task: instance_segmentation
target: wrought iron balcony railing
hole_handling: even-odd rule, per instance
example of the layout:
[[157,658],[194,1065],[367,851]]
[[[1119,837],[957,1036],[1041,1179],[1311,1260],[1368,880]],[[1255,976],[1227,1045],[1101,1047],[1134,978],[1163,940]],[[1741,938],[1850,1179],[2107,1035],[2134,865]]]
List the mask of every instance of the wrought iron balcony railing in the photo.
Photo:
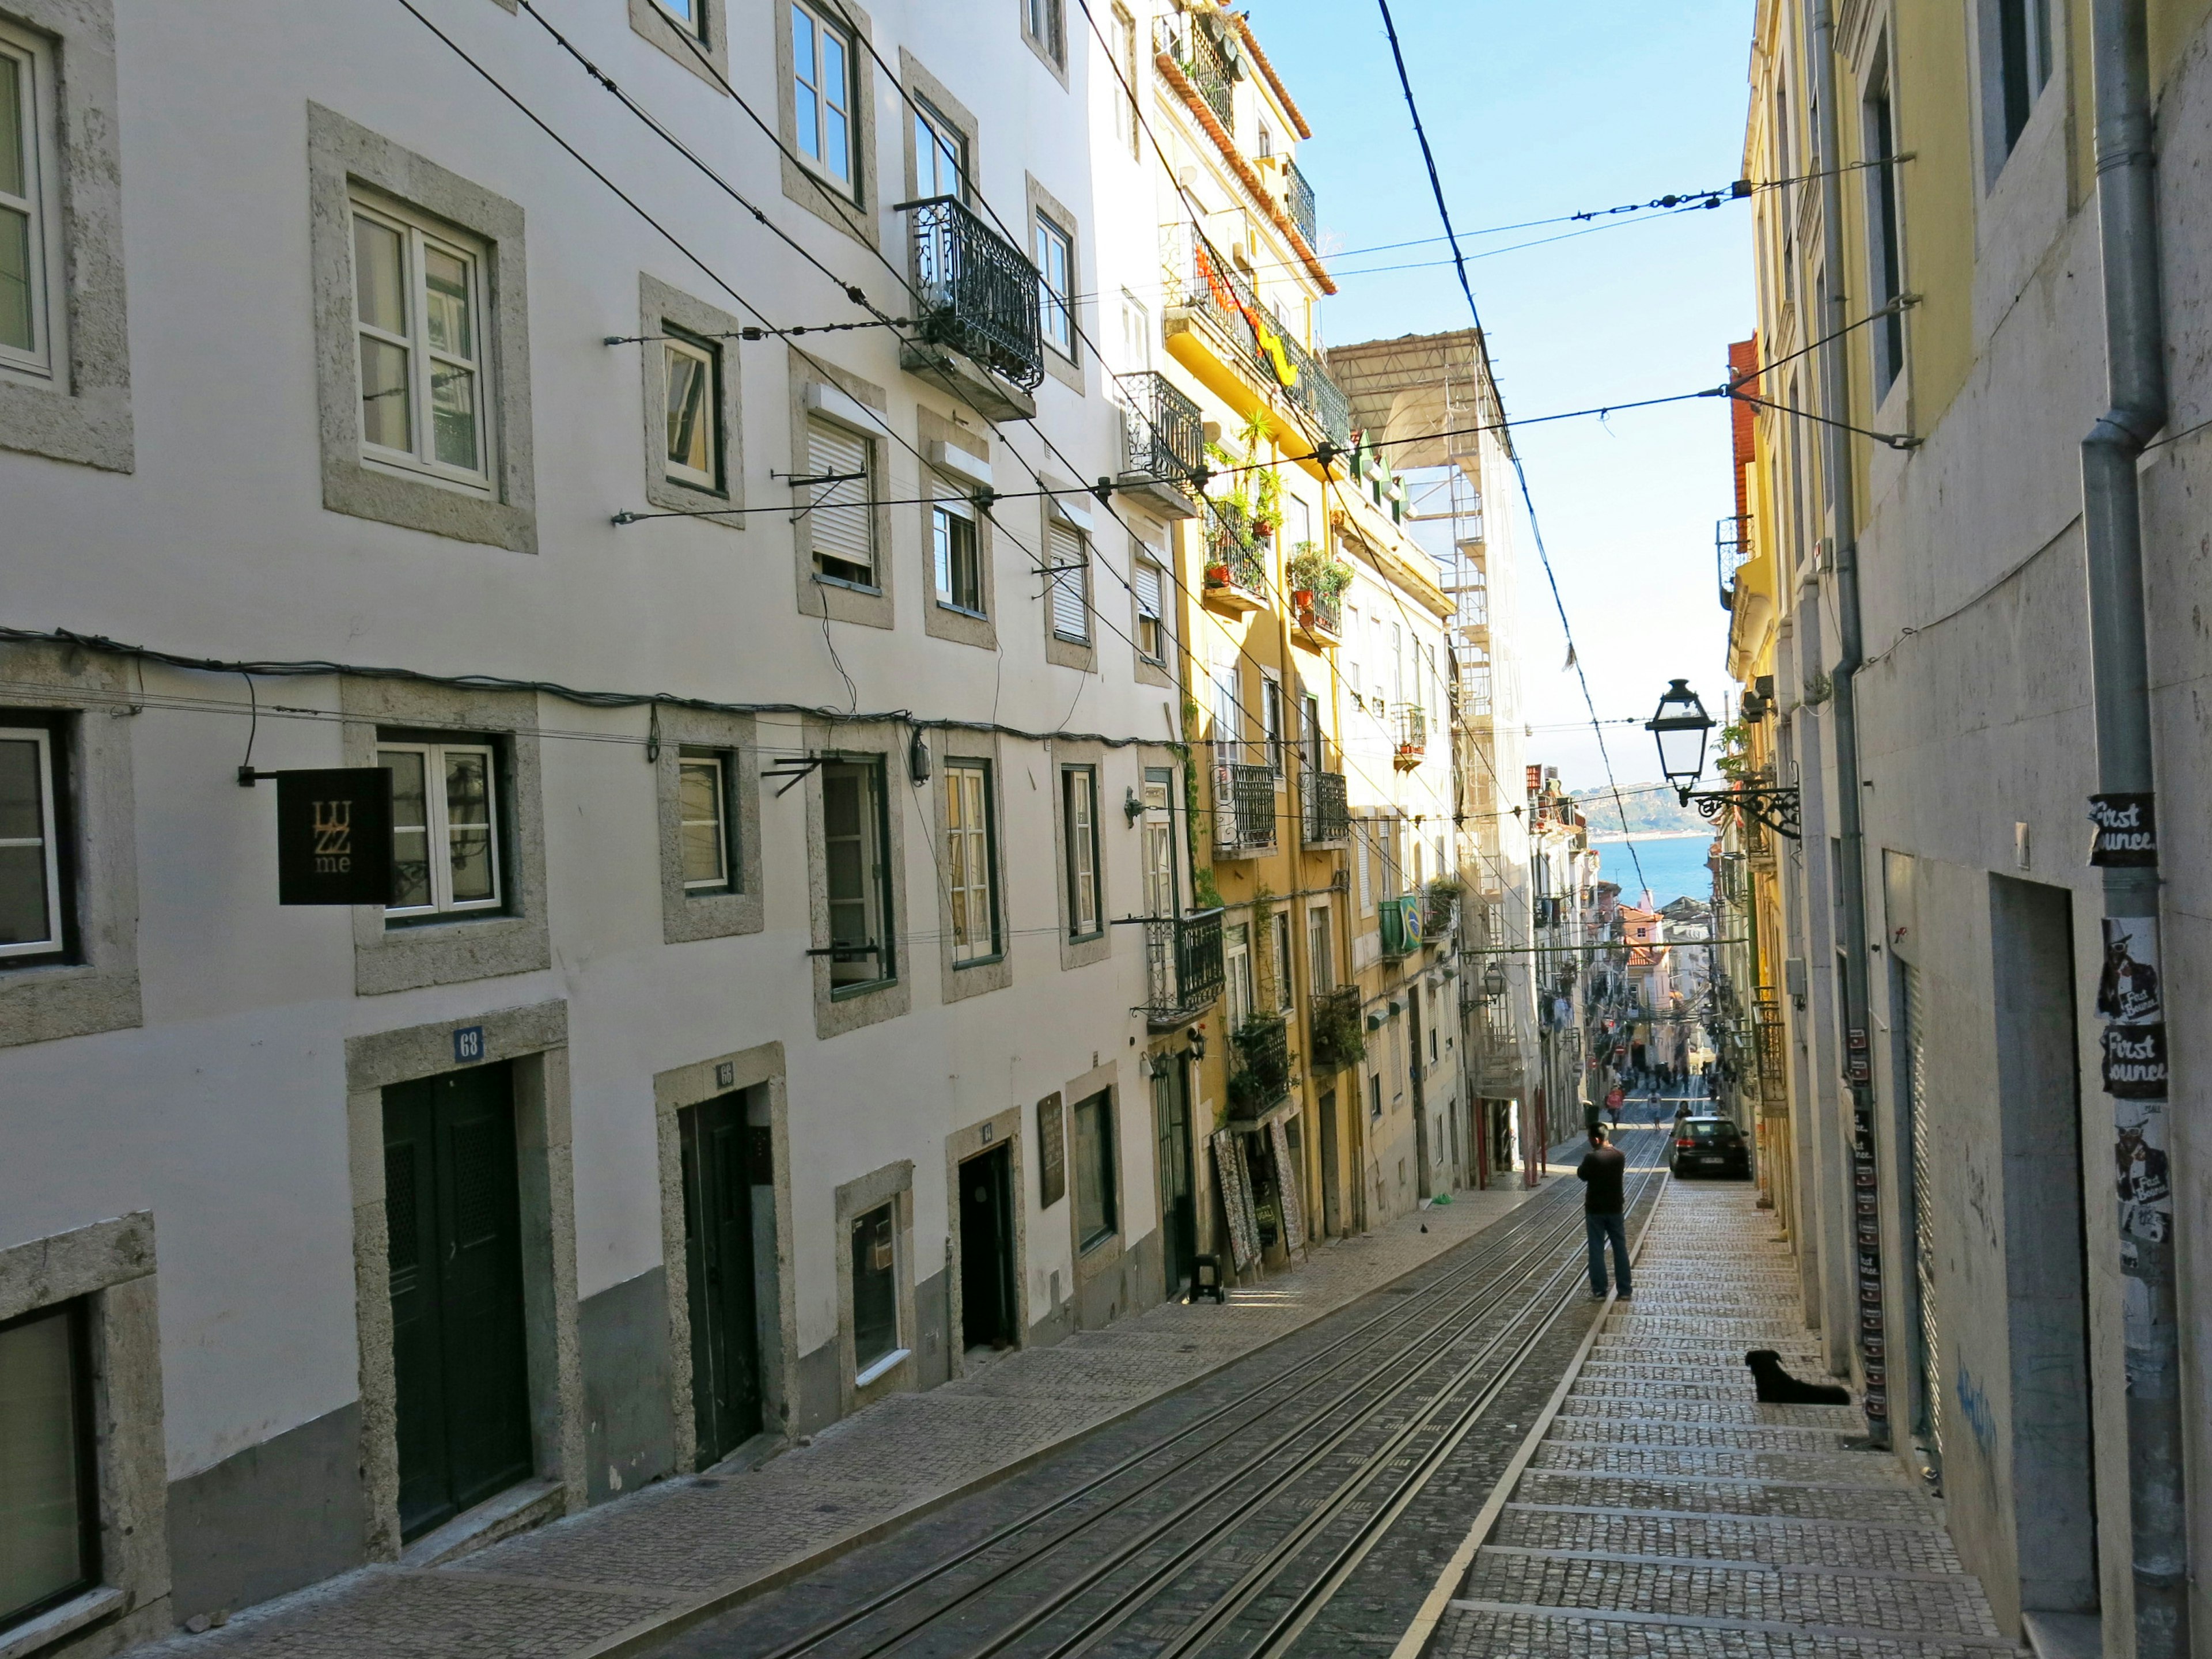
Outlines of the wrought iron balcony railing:
[[1203,324],[1217,340],[1225,362],[1250,377],[1255,386],[1280,389],[1316,438],[1326,438],[1343,449],[1351,447],[1349,401],[1320,362],[1291,335],[1287,325],[1263,307],[1249,283],[1188,222],[1162,227],[1161,248],[1165,304]]
[[1193,489],[1204,462],[1203,419],[1200,406],[1156,371],[1116,376],[1124,419],[1123,470],[1181,489]]
[[1159,1026],[1177,1024],[1200,1014],[1220,996],[1224,982],[1220,909],[1217,908],[1181,917],[1142,918],[1146,966],[1146,1000],[1143,1010],[1150,1024]]
[[1426,742],[1426,711],[1421,705],[1401,703],[1393,710],[1392,726],[1394,750],[1394,764],[1401,769],[1410,769],[1419,765],[1425,754]]
[[1218,854],[1236,856],[1273,848],[1277,843],[1275,803],[1276,771],[1270,765],[1245,763],[1241,758],[1243,744],[1216,744],[1213,769],[1214,844]]
[[1285,207],[1291,219],[1309,246],[1314,246],[1317,239],[1317,221],[1316,197],[1311,185],[1292,160],[1286,157],[1283,164],[1285,189]]
[[1264,603],[1267,586],[1267,560],[1248,519],[1233,504],[1210,500],[1206,502],[1206,549],[1204,579],[1206,589],[1228,588]]
[[1735,595],[1735,576],[1737,570],[1752,557],[1754,550],[1751,538],[1751,515],[1726,516],[1717,520],[1715,537],[1719,599],[1723,610],[1733,610]]
[[1302,842],[1309,848],[1342,844],[1349,841],[1350,833],[1346,777],[1342,773],[1308,770],[1302,774]]
[[1298,625],[1310,635],[1337,640],[1341,638],[1341,594],[1324,594],[1317,591],[1293,590]]
[[942,196],[902,204],[910,216],[911,245],[923,340],[957,350],[1026,392],[1034,390],[1043,379],[1038,271],[1030,260],[954,197]]
[[1286,1020],[1280,1016],[1252,1018],[1233,1034],[1234,1057],[1228,1083],[1230,1115],[1249,1120],[1285,1099],[1291,1085]]
[[1364,1035],[1361,1028],[1361,993],[1355,984],[1316,994],[1313,1000],[1310,1030],[1310,1061],[1316,1073],[1341,1070],[1358,1063],[1365,1055]]
[[1225,128],[1233,131],[1233,92],[1236,72],[1233,58],[1211,27],[1194,18],[1179,31],[1169,31],[1165,46],[1197,91]]
[[1785,1036],[1779,996],[1769,988],[1761,988],[1755,996],[1755,1024],[1763,1111],[1779,1114],[1787,1110]]

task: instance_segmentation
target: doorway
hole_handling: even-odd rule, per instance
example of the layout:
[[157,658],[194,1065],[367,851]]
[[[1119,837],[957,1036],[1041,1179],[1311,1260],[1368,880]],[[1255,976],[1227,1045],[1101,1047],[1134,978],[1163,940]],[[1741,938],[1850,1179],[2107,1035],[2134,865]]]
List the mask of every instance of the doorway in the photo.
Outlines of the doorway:
[[514,1103],[510,1067],[499,1064],[394,1085],[383,1091],[383,1132],[402,1539],[410,1541],[533,1474]]
[[1163,1236],[1164,1274],[1167,1296],[1179,1297],[1194,1273],[1197,1243],[1194,1162],[1185,1062],[1180,1054],[1160,1054],[1154,1059],[1153,1099]]
[[1425,1204],[1435,1192],[1430,1127],[1424,1087],[1423,1031],[1420,987],[1414,985],[1407,988],[1412,1057],[1408,1076],[1416,1138],[1416,1166],[1419,1203]]
[[1322,1093],[1319,1108],[1322,1235],[1332,1237],[1343,1236],[1339,1167],[1339,1133],[1336,1092],[1332,1089]]
[[745,1093],[739,1091],[678,1113],[685,1225],[687,1295],[690,1324],[693,1404],[697,1465],[708,1468],[763,1427],[754,1235],[754,1137],[769,1132],[748,1126]]
[[961,1334],[963,1350],[1000,1350],[1017,1346],[1018,1336],[1014,1282],[1015,1256],[1010,1147],[1004,1143],[958,1165],[962,1309]]

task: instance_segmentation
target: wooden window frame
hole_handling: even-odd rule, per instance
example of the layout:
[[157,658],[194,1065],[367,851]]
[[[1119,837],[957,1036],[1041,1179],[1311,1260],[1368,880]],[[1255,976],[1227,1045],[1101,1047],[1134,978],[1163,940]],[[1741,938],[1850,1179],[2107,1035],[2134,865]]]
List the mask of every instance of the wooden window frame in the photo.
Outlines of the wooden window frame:
[[27,270],[31,283],[27,309],[30,343],[20,348],[0,343],[0,374],[17,375],[45,388],[54,385],[66,363],[67,291],[61,232],[59,175],[64,163],[57,121],[59,80],[52,41],[0,18],[0,55],[19,65],[21,127],[16,136],[25,163],[24,189],[21,193],[0,189],[0,210],[22,216],[27,225]]
[[716,878],[684,878],[682,884],[687,896],[727,893],[738,890],[738,851],[733,832],[733,757],[726,750],[685,745],[680,751],[678,764],[678,855],[682,856],[682,830],[700,821],[682,817],[684,775],[686,769],[710,766],[714,769],[714,796],[716,810],[715,825],[721,872]]
[[[979,942],[973,936],[972,910],[969,914],[969,938],[963,941],[958,922],[948,917],[951,960],[957,969],[999,961],[1004,955],[998,883],[996,879],[997,831],[992,763],[985,759],[962,757],[945,762],[948,894],[973,896],[980,887],[985,908],[986,933]],[[959,798],[953,780],[975,780],[975,800],[970,803]],[[971,876],[980,870],[980,879],[956,885],[954,875],[963,857]],[[972,804],[981,822],[968,822],[968,808]]]
[[[1069,938],[1085,940],[1099,937],[1105,931],[1101,873],[1102,851],[1098,822],[1098,773],[1096,766],[1069,764],[1060,768]],[[1083,889],[1086,876],[1089,883],[1089,916],[1085,917]],[[1079,814],[1079,795],[1085,811]]]
[[[382,765],[386,753],[412,753],[423,757],[426,823],[423,826],[432,897],[428,905],[386,906],[386,921],[410,925],[441,918],[503,914],[507,910],[506,787],[501,745],[491,737],[397,734],[380,732],[375,741],[376,764]],[[453,830],[446,797],[447,756],[478,753],[485,757],[489,842],[493,892],[489,898],[456,901],[452,898],[451,845]],[[395,820],[395,839],[401,829]]]
[[701,362],[707,368],[705,415],[708,422],[708,468],[702,471],[678,460],[664,439],[662,461],[664,476],[672,483],[726,497],[726,438],[723,417],[725,392],[723,354],[719,343],[701,339],[664,319],[661,324],[664,401],[674,385],[674,360],[680,356]]
[[3,846],[37,845],[44,848],[43,875],[48,920],[47,936],[40,940],[0,944],[0,969],[69,957],[74,933],[69,874],[66,753],[63,730],[52,718],[24,718],[15,711],[0,711],[0,741],[31,741],[34,745],[41,799],[38,838],[16,838],[0,842]]
[[[838,193],[858,204],[860,199],[859,179],[863,113],[857,106],[860,79],[852,32],[826,15],[807,0],[787,0],[793,27],[792,86],[793,117],[798,133],[797,149],[801,165]],[[825,129],[821,118],[825,104],[845,118],[846,173],[837,173],[819,153]],[[829,104],[824,96],[820,40],[825,35],[836,39],[843,58],[842,105]],[[816,117],[813,136],[817,153],[809,154],[807,115],[811,104]],[[811,59],[814,66],[814,81],[808,82],[801,64]],[[802,19],[807,33],[801,34]]]

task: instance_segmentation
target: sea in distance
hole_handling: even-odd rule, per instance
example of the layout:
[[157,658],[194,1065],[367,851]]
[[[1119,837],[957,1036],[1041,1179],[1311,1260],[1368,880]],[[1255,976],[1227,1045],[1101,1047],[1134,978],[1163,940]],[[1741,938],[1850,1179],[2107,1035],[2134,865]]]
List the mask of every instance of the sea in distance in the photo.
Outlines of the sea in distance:
[[[1631,842],[1620,840],[1592,841],[1601,857],[1601,879],[1620,884],[1625,901],[1638,902],[1639,887],[1649,886],[1656,906],[1662,907],[1685,895],[1711,903],[1712,882],[1705,861],[1712,842],[1710,834],[1693,833],[1686,835],[1638,835],[1633,837],[1634,858],[1631,857]],[[1638,882],[1636,866],[1640,862],[1644,880]]]

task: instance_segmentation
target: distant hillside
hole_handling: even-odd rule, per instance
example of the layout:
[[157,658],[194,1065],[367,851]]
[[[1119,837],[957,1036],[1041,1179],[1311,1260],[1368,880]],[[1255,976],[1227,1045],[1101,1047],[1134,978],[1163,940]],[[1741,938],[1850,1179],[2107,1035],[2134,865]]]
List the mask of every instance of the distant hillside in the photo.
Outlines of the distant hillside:
[[1711,832],[1713,826],[1692,807],[1680,806],[1673,791],[1665,785],[1650,783],[1621,784],[1620,793],[1620,809],[1617,812],[1610,791],[1601,784],[1575,792],[1593,835],[1620,834],[1621,814],[1625,814],[1632,833],[1676,833],[1692,831]]

